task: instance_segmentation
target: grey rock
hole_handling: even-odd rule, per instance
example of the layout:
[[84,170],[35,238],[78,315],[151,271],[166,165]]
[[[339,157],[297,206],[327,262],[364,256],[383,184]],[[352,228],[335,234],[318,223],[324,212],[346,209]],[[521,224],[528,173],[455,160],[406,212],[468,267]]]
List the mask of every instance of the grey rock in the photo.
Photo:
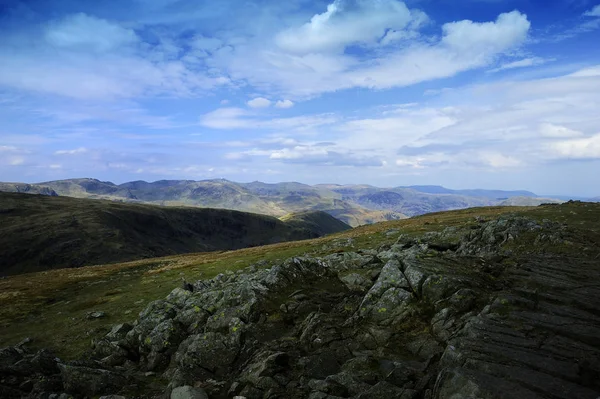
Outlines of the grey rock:
[[11,365],[12,366],[23,358],[22,352],[12,347],[9,347],[0,349],[0,372],[5,372],[11,369]]
[[226,368],[232,364],[238,354],[240,343],[236,336],[229,334],[224,334],[212,332],[195,335],[190,337],[183,341],[175,355],[175,359],[178,365],[182,369],[196,369],[200,368],[214,372],[220,369]]
[[207,399],[209,398],[205,391],[199,388],[195,388],[191,386],[182,386],[173,389],[170,395],[170,399]]
[[106,317],[106,313],[101,311],[93,311],[87,313],[86,316],[89,319],[97,319]]
[[360,393],[357,397],[357,399],[386,399],[390,398],[407,399],[412,399],[416,397],[417,392],[413,390],[406,389],[400,388],[389,383],[385,381],[381,381],[364,392]]
[[329,395],[344,397],[347,397],[348,393],[348,389],[344,386],[335,381],[329,380],[330,381],[320,380],[313,380],[315,379],[309,381],[308,386],[315,391],[323,392]]
[[186,301],[192,294],[193,293],[189,290],[184,289],[180,287],[176,288],[167,296],[166,300],[171,303],[179,307],[183,307]]
[[353,377],[352,374],[346,371],[343,371],[337,374],[328,376],[325,381],[330,383],[334,382],[346,388],[349,394],[353,396],[367,391],[370,387],[370,385],[360,381]]
[[91,396],[95,396],[104,394],[117,392],[126,385],[127,379],[121,374],[101,369],[95,369],[87,367],[74,366],[63,364],[59,364],[60,372],[64,388],[69,393]]
[[45,375],[49,375],[58,374],[60,371],[58,367],[58,360],[55,355],[46,349],[42,349],[35,354],[31,360],[31,364],[34,370]]
[[118,324],[114,326],[111,331],[104,337],[111,342],[118,342],[124,340],[129,332],[133,329],[133,326],[127,323],[121,323],[123,324]]
[[355,273],[351,273],[349,274],[344,274],[339,277],[342,282],[347,286],[349,290],[359,292],[365,292],[369,290],[373,284],[372,281],[361,274]]
[[396,260],[390,260],[383,268],[376,282],[365,296],[360,306],[360,315],[371,319],[377,322],[387,324],[403,320],[409,313],[409,303],[412,297],[410,290],[410,285],[400,268],[400,263]]

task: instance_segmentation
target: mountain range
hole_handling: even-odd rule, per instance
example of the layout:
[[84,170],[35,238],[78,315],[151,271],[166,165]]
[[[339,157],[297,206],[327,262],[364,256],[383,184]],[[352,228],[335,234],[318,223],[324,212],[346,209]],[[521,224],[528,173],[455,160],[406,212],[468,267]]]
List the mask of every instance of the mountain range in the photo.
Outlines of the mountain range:
[[402,219],[426,213],[480,206],[503,205],[538,205],[542,203],[559,203],[564,201],[557,199],[540,197],[530,191],[512,191],[476,189],[468,190],[453,190],[438,186],[403,186],[391,188],[381,188],[369,185],[344,185],[328,184],[310,185],[294,182],[270,184],[260,182],[238,183],[222,179],[197,181],[189,180],[162,180],[153,182],[135,181],[119,184],[87,178],[79,178],[31,184],[21,183],[0,183],[0,191],[4,191],[98,199],[105,199],[137,203],[144,203],[168,206],[187,206],[229,209],[281,217],[288,214],[310,210],[326,212],[353,227],[383,221]]

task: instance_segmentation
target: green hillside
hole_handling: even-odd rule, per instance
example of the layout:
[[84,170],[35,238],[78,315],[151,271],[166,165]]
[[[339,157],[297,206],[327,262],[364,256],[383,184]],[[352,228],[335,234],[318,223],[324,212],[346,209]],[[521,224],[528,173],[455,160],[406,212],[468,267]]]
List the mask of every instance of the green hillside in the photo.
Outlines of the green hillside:
[[345,230],[351,227],[323,212],[309,213],[300,218],[295,218],[288,223],[273,217],[230,210],[202,208],[164,207],[141,204],[127,204],[111,201],[82,199],[11,193],[0,193],[0,275],[5,275],[59,268],[127,261],[137,259],[185,253],[235,249],[287,241],[314,238],[322,235]]

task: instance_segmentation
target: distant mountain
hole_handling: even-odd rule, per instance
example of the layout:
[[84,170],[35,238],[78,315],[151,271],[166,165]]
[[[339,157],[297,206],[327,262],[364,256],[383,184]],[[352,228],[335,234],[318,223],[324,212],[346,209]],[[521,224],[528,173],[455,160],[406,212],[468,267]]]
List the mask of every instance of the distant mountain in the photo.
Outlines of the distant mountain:
[[246,183],[236,183],[223,179],[198,181],[186,180],[163,180],[154,182],[134,181],[118,185],[89,178],[80,178],[39,183],[39,186],[49,187],[59,195],[81,198],[105,199],[172,206],[189,206],[228,209],[257,213],[279,217],[292,213],[310,210],[326,212],[352,226],[390,220],[405,219],[406,215],[391,211],[384,212],[368,209],[341,199],[341,195],[325,188],[292,182],[272,184],[258,182]]
[[19,193],[36,194],[52,196],[59,196],[54,190],[49,187],[43,185],[20,183],[0,183],[0,192],[12,192]]
[[333,191],[341,195],[342,200],[359,205],[365,208],[386,211],[391,211],[413,216],[431,212],[466,208],[470,207],[495,205],[499,201],[494,201],[484,197],[471,197],[453,194],[433,194],[425,193],[409,188],[391,188],[385,189],[361,185],[346,185],[344,186],[328,186]]
[[483,197],[491,199],[505,199],[513,197],[537,197],[537,194],[527,191],[521,190],[515,191],[493,190],[477,189],[455,190],[450,189],[440,186],[420,186],[399,187],[402,188],[409,188],[419,192],[433,194],[451,194],[474,197]]
[[307,212],[290,216],[281,220],[274,217],[230,210],[199,208],[165,207],[141,204],[126,204],[110,201],[36,195],[27,195],[20,193],[0,193],[0,275],[5,275],[44,270],[52,268],[66,268],[193,252],[236,249],[279,242],[313,238],[349,229],[348,225],[324,212]]
[[[350,185],[322,184],[313,186],[295,182],[287,182],[272,184],[259,182],[237,183],[222,179],[197,181],[189,180],[163,180],[154,182],[136,181],[119,184],[86,178],[80,178],[25,185],[31,193],[44,190],[60,195],[82,198],[107,199],[126,202],[154,204],[168,206],[187,206],[229,209],[281,217],[285,215],[309,210],[325,212],[352,226],[405,218],[426,213],[480,206],[498,205],[512,198],[520,198],[512,203],[538,203],[536,194],[528,191],[512,191],[475,189],[469,190],[454,190],[439,186],[418,186],[383,188],[367,185]],[[15,191],[13,182],[4,191]],[[533,198],[529,202],[521,198]],[[550,202],[547,197],[543,202]]]

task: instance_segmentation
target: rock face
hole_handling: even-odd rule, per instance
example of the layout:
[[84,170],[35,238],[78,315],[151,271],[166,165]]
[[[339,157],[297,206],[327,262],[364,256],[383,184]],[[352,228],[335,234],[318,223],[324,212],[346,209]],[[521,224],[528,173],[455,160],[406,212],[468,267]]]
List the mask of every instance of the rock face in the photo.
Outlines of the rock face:
[[[265,270],[252,267],[238,274],[222,274],[210,280],[194,283],[192,291],[177,288],[165,299],[150,303],[133,325],[117,325],[102,339],[94,342],[92,363],[65,364],[43,352],[29,356],[16,347],[0,350],[1,392],[37,395],[47,392],[85,396],[122,394],[131,378],[124,370],[134,376],[149,372],[161,373],[168,382],[163,393],[172,398],[357,398],[450,399],[467,398],[596,399],[600,393],[600,261],[593,259],[574,259],[544,252],[543,246],[565,244],[566,226],[518,217],[480,222],[470,230],[449,229],[414,239],[400,235],[396,244],[376,251],[346,252],[321,258],[292,258]],[[51,376],[56,385],[41,388],[23,381],[35,373]],[[535,256],[515,250],[523,241],[536,250]]]

